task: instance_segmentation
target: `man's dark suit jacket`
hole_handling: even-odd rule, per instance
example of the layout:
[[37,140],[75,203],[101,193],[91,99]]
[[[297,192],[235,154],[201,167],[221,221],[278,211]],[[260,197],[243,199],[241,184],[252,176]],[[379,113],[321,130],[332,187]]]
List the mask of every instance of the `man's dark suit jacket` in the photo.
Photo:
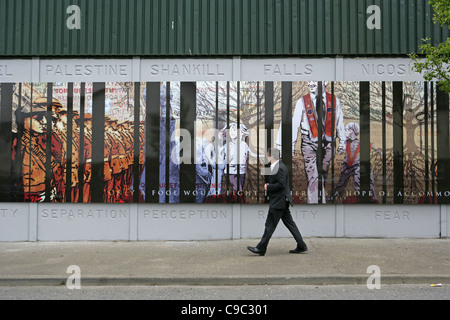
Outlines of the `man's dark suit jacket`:
[[275,166],[269,178],[269,184],[267,188],[267,192],[269,199],[270,208],[277,209],[286,209],[286,202],[289,202],[291,206],[293,206],[293,202],[291,194],[289,179],[289,175],[287,167],[280,160]]

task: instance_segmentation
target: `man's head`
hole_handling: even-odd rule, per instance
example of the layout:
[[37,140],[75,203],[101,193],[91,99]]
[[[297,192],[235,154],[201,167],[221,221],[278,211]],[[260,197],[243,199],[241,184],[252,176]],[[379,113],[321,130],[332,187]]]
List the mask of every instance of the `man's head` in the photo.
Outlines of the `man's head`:
[[318,93],[318,82],[316,81],[309,81],[308,83],[308,87],[311,93],[316,94]]
[[229,135],[231,139],[236,139],[238,134],[237,125],[234,123],[232,123],[229,128]]
[[47,122],[45,115],[46,114],[42,112],[40,113],[31,113],[27,114],[26,120],[24,122],[24,129],[29,130],[39,134],[42,134],[46,132],[46,128]]
[[270,163],[273,163],[279,160],[280,158],[280,150],[276,148],[269,148],[267,152],[267,156]]
[[[319,90],[319,82],[315,81],[309,81],[308,83],[308,87],[311,93],[312,93],[317,95]],[[323,92],[324,92],[326,87],[328,84],[327,80],[326,82],[325,80],[323,83],[322,81],[323,88]]]
[[354,122],[349,122],[345,127],[346,135],[347,139],[352,140],[356,140],[360,132],[360,128],[358,124]]

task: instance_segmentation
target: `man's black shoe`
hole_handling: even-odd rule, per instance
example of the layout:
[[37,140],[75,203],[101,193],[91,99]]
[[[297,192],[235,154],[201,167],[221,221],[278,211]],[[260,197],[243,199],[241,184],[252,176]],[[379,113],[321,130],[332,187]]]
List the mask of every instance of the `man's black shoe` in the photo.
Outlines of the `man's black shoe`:
[[306,252],[307,250],[308,252],[308,249],[306,245],[303,247],[296,247],[296,249],[292,250],[289,251],[289,253],[297,254]]
[[257,254],[261,256],[264,256],[265,255],[265,251],[263,251],[255,247],[252,247],[248,246],[247,249],[253,253]]

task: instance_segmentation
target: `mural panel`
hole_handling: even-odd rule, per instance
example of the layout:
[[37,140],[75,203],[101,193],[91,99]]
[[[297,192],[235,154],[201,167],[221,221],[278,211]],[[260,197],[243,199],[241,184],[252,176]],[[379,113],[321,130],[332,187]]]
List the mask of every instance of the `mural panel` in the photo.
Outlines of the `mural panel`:
[[283,161],[291,171],[292,194],[295,203],[322,204],[357,203],[448,203],[450,199],[448,140],[438,138],[441,133],[448,134],[448,95],[441,93],[433,82],[339,82],[317,81],[302,82],[214,81],[182,82],[161,82],[51,83],[2,83],[0,87],[2,160],[0,197],[3,202],[155,203],[263,203],[267,201],[263,186],[268,165],[265,155],[269,147],[280,149]]

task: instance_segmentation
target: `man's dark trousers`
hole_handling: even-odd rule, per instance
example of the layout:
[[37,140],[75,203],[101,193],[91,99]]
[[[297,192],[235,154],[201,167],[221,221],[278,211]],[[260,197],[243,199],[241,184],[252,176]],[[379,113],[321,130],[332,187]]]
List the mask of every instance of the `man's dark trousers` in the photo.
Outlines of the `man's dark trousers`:
[[293,220],[289,207],[289,202],[286,202],[286,209],[277,209],[269,208],[269,210],[265,225],[265,229],[262,237],[256,248],[264,252],[266,251],[269,242],[280,220],[281,219],[286,227],[290,231],[297,243],[297,247],[304,247],[305,245],[304,241],[298,228]]

